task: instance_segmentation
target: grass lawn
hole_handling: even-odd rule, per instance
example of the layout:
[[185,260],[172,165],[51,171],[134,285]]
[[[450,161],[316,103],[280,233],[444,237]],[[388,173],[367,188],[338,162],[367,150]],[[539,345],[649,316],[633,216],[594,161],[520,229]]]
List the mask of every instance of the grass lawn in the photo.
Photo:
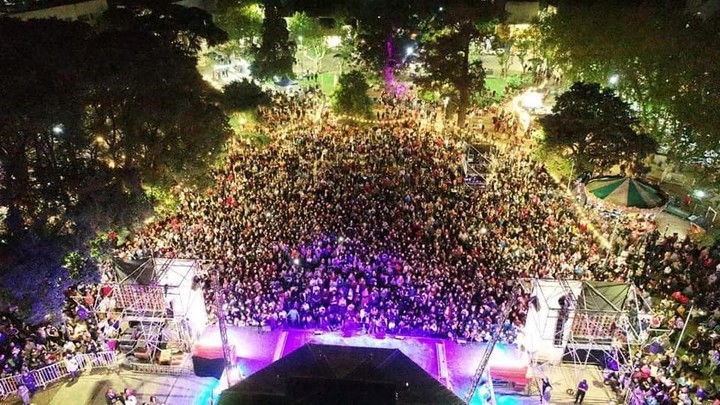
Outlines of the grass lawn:
[[332,95],[335,90],[335,79],[336,73],[323,73],[319,75],[318,79],[320,86],[321,90],[327,95]]
[[492,76],[488,76],[485,80],[485,84],[487,88],[490,92],[495,91],[496,95],[495,100],[501,100],[504,94],[506,82],[504,78]]
[[302,86],[306,86],[318,84],[322,92],[326,95],[332,95],[335,90],[335,76],[338,74],[334,72],[319,73],[317,82],[304,79],[299,81]]

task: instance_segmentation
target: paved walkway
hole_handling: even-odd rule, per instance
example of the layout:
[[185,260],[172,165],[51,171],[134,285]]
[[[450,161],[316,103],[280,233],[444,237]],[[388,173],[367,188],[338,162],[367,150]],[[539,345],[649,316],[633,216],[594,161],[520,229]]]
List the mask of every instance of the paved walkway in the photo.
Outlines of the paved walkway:
[[[177,376],[142,374],[126,371],[115,373],[98,372],[82,376],[75,382],[64,381],[36,393],[31,400],[34,405],[106,405],[104,394],[110,387],[119,393],[125,388],[134,389],[139,402],[148,401],[151,395],[155,395],[161,404],[174,405],[207,405],[217,383],[215,378],[201,378],[193,376]],[[22,405],[21,401],[16,397],[2,402],[2,404]]]

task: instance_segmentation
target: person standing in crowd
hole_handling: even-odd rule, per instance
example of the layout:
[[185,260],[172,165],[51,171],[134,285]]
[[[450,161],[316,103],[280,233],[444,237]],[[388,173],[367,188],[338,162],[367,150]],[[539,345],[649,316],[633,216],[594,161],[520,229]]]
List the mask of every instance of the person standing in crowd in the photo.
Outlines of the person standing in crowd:
[[124,404],[124,400],[123,396],[118,394],[111,388],[109,388],[106,392],[106,403],[107,405],[111,405]]
[[582,379],[578,385],[574,403],[579,405],[583,402],[585,395],[589,387],[587,382],[586,379]]
[[131,389],[127,388],[125,388],[123,392],[124,404],[127,405],[137,405],[137,399],[134,393]]
[[65,361],[67,370],[70,375],[70,380],[71,382],[75,380],[78,376],[79,374],[79,365],[75,355],[68,355]]
[[147,402],[143,402],[143,405],[155,405],[160,404],[155,396],[150,396],[149,401]]
[[23,402],[23,405],[29,405],[31,404],[30,391],[26,385],[20,385],[18,388],[17,394]]
[[35,393],[37,390],[37,385],[34,377],[32,373],[30,373],[27,369],[22,372],[22,376],[21,378],[23,383],[29,391],[31,395]]
[[549,403],[551,395],[552,386],[548,378],[545,376],[542,380],[541,393],[541,404],[545,404]]

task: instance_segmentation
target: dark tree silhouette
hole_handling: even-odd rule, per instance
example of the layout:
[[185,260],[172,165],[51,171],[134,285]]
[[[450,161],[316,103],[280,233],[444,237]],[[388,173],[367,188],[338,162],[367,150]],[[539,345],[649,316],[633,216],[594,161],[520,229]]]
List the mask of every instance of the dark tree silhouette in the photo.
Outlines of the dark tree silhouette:
[[293,66],[295,62],[295,51],[296,47],[295,43],[290,41],[287,23],[281,14],[282,10],[280,0],[265,0],[265,17],[263,21],[262,40],[261,44],[256,51],[255,60],[252,65],[251,70],[256,77],[265,79],[280,78],[284,76],[293,77]]
[[568,148],[572,153],[572,157],[580,163],[589,163],[603,170],[621,162],[636,163],[657,149],[657,144],[650,136],[636,132],[638,120],[628,104],[615,94],[614,90],[602,87],[598,84],[577,82],[566,92],[559,96],[552,114],[543,117],[539,120],[545,131],[544,146],[564,153]]
[[369,116],[371,113],[372,101],[368,94],[369,87],[363,74],[359,71],[353,71],[341,75],[339,79],[339,86],[334,95],[334,110],[339,113],[360,116]]

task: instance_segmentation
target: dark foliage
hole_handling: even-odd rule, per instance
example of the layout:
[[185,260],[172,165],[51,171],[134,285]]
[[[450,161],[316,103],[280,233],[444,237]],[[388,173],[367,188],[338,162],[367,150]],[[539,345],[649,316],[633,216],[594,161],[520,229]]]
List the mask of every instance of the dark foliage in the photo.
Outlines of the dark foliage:
[[224,87],[224,105],[226,109],[238,111],[252,109],[262,105],[267,104],[270,100],[268,95],[264,92],[260,86],[246,79],[239,81],[233,81]]

